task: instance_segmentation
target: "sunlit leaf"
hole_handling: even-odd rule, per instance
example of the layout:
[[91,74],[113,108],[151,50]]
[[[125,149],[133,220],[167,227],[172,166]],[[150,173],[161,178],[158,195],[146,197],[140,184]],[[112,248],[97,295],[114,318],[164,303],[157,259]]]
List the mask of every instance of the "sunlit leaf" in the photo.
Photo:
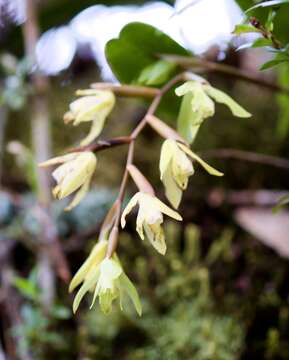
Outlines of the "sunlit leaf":
[[248,24],[238,24],[237,26],[236,24],[234,31],[233,29],[233,34],[238,35],[242,35],[240,34],[246,33],[259,32],[259,30],[253,26]]
[[176,69],[176,65],[174,63],[163,60],[159,60],[150,65],[144,69],[142,71],[138,79],[137,78],[137,83],[147,85],[157,86],[162,84],[169,80],[170,76],[173,74]]
[[[119,38],[110,40],[107,44],[105,50],[107,60],[113,72],[120,82],[131,83],[137,82],[143,70],[152,66],[154,71],[157,69],[152,65],[156,63],[156,56],[161,53],[165,54],[188,55],[188,52],[180,45],[161,31],[150,25],[138,22],[134,22],[127,25],[123,28],[119,36]],[[158,78],[160,76],[159,65],[157,67]],[[161,67],[163,71],[164,66],[162,63]],[[166,72],[168,67],[166,63]]]

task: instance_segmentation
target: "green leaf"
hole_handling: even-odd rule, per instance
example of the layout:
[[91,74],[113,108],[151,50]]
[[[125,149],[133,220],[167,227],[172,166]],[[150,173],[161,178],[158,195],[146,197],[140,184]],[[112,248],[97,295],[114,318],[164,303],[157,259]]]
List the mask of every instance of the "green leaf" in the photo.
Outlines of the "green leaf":
[[[277,100],[279,107],[279,111],[277,129],[277,135],[279,139],[283,139],[288,135],[289,131],[289,99],[287,94],[281,94],[277,96]],[[287,66],[280,66],[278,70],[279,70],[278,75],[278,82],[281,86],[289,88],[289,67]]]
[[[105,52],[107,60],[114,74],[121,83],[135,83],[140,77],[143,70],[156,63],[156,58],[158,54],[189,55],[188,51],[168,36],[159,30],[147,24],[135,22],[125,26],[120,33],[119,38],[110,40],[106,45]],[[162,69],[165,67],[161,64]]]
[[239,24],[235,26],[235,28],[232,33],[236,35],[240,35],[244,33],[260,32],[260,31],[251,25],[247,24]]
[[245,118],[251,117],[251,114],[248,112],[236,102],[228,95],[220,90],[217,89],[209,85],[205,87],[205,89],[208,95],[213,98],[216,102],[221,103],[229,107],[233,114],[233,115],[238,117]]
[[21,277],[17,277],[16,275],[13,280],[14,285],[24,297],[28,298],[28,299],[36,301],[38,298],[39,292],[37,287],[33,282]]
[[176,68],[176,66],[174,63],[163,60],[159,60],[143,69],[137,81],[138,84],[148,85],[155,86],[160,85],[168,81],[171,75],[175,72]]
[[247,10],[246,9],[246,13],[256,9],[258,8],[262,8],[274,6],[286,4],[289,4],[289,0],[272,0],[270,1],[265,1],[261,3],[255,5],[251,7]]
[[281,63],[288,62],[289,60],[289,59],[273,59],[275,60],[271,60],[263,64],[260,68],[260,70],[265,70],[273,67],[277,65],[280,65]]
[[276,213],[279,211],[285,206],[289,204],[289,194],[286,195],[280,198],[277,204],[273,209],[273,212]]
[[272,41],[269,39],[264,38],[260,38],[258,39],[253,42],[251,47],[253,48],[257,48],[262,47],[272,46]]

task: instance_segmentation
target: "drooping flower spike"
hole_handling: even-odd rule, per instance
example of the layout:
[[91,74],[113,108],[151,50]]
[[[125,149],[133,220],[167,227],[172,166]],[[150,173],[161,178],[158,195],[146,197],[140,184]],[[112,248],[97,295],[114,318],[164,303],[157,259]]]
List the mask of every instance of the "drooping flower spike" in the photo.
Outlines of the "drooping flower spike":
[[120,306],[121,310],[123,310],[123,300],[125,293],[130,298],[139,316],[142,314],[142,308],[139,296],[133,284],[124,272],[119,260],[115,253],[112,258],[105,257],[103,249],[108,246],[103,244],[108,242],[101,241],[100,245],[96,245],[88,258],[73,279],[70,285],[70,291],[71,291],[82,282],[83,282],[75,297],[73,304],[73,311],[76,312],[83,297],[89,291],[93,291],[94,293],[92,302],[90,308],[92,308],[98,296],[101,310],[106,314],[111,313],[113,301],[119,298]]
[[166,139],[162,146],[160,160],[160,177],[165,187],[166,196],[175,209],[177,209],[181,201],[182,193],[187,187],[189,177],[194,174],[194,170],[192,160],[196,161],[210,174],[216,176],[223,176],[223,173],[220,172],[212,167],[201,159],[198,155],[193,152],[185,145],[171,139]]
[[235,117],[247,118],[252,115],[244,109],[229,96],[225,93],[213,87],[205,81],[204,82],[198,81],[187,81],[182,85],[175,89],[176,96],[183,96],[182,102],[178,119],[178,130],[182,137],[190,143],[193,142],[203,121],[207,118],[213,116],[215,112],[215,105],[213,101],[224,104],[229,107]]
[[131,199],[124,210],[122,214],[121,221],[121,225],[123,229],[126,224],[126,217],[137,204],[139,205],[139,209],[136,222],[136,229],[139,235],[143,241],[146,236],[152,245],[160,254],[164,255],[166,251],[165,235],[162,227],[163,219],[163,214],[165,214],[176,220],[181,221],[182,217],[176,212],[170,208],[154,196],[147,193],[141,192],[137,192]]
[[64,121],[67,123],[72,122],[74,126],[78,125],[82,122],[92,121],[91,129],[89,133],[86,138],[81,141],[80,146],[86,146],[98,137],[104,127],[104,123],[107,117],[110,113],[114,106],[115,102],[115,97],[112,91],[106,90],[99,90],[89,89],[87,90],[78,90],[76,94],[82,97],[70,103],[70,111],[64,115]]
[[67,206],[65,210],[70,210],[79,204],[88,191],[91,179],[96,167],[97,161],[96,156],[92,152],[87,151],[83,152],[77,152],[54,158],[39,164],[40,167],[45,167],[57,164],[62,164],[51,174],[58,184],[53,190],[54,197],[61,200],[79,189],[71,203]]

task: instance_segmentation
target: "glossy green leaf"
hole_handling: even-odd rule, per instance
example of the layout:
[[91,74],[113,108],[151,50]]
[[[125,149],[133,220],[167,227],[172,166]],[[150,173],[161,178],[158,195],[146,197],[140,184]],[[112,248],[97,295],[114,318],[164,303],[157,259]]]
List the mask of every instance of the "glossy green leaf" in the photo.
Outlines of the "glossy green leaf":
[[247,33],[258,32],[260,31],[251,25],[247,24],[238,24],[237,26],[236,24],[234,31],[233,29],[233,34],[238,35],[242,35],[240,34]]
[[260,38],[256,40],[252,43],[252,48],[256,48],[263,47],[272,46],[272,41],[269,39],[264,38]]
[[143,69],[137,81],[139,84],[155,86],[160,85],[168,81],[171,75],[175,72],[176,68],[176,66],[174,63],[163,60],[159,60]]
[[[164,33],[150,25],[138,22],[134,22],[125,26],[120,33],[119,38],[110,40],[106,45],[105,52],[107,60],[114,74],[120,82],[127,83],[135,83],[140,77],[143,70],[156,63],[156,56],[161,53],[165,54],[188,55],[188,51]],[[158,77],[160,76],[159,71],[159,65],[157,65],[158,73]],[[168,67],[166,63],[166,72]],[[157,71],[155,67],[153,71]],[[162,69],[165,67],[161,65]]]

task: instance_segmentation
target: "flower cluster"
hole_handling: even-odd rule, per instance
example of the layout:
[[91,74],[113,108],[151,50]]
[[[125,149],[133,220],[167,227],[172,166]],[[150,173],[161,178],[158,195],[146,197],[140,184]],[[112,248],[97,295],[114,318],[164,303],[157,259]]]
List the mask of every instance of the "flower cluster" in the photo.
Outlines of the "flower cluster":
[[142,311],[141,303],[137,292],[134,286],[123,270],[119,260],[116,254],[114,254],[111,259],[106,257],[107,245],[107,241],[103,240],[95,245],[90,254],[73,278],[69,287],[69,291],[72,292],[77,287],[82,284],[73,302],[73,311],[76,312],[82,299],[87,292],[91,290],[94,293],[91,307],[93,306],[97,297],[99,298],[99,303],[102,311],[106,314],[110,312],[112,308],[112,304],[115,299],[119,298],[120,308],[123,309],[123,298],[125,294],[129,296],[138,314],[141,315]]
[[[98,297],[101,310],[105,313],[111,312],[113,301],[118,299],[122,310],[124,294],[129,297],[139,315],[142,313],[141,303],[136,289],[125,273],[116,252],[116,246],[119,229],[119,224],[124,229],[127,215],[138,205],[138,212],[136,220],[136,230],[142,241],[146,238],[149,242],[160,254],[165,255],[167,249],[163,227],[163,214],[179,221],[183,220],[180,215],[156,197],[154,189],[145,177],[132,163],[133,144],[136,136],[134,131],[131,137],[130,149],[128,153],[127,164],[119,195],[106,217],[101,228],[98,242],[94,247],[86,260],[74,276],[69,287],[70,292],[80,286],[73,303],[73,311],[76,312],[82,299],[87,292],[93,292],[92,307]],[[216,176],[222,176],[223,174],[205,162],[194,152],[190,149],[189,144],[193,142],[200,126],[205,119],[213,115],[215,110],[215,101],[227,105],[236,116],[243,117],[251,115],[226,94],[214,88],[204,81],[188,81],[176,89],[176,94],[184,97],[180,110],[178,132],[150,113],[143,119],[144,123],[136,129],[138,131],[146,122],[165,139],[161,149],[159,168],[161,181],[164,185],[166,197],[174,209],[178,209],[182,197],[183,191],[187,188],[190,176],[194,175],[194,162],[198,163],[210,174]],[[57,184],[53,190],[53,195],[58,199],[64,198],[76,192],[72,201],[65,210],[70,210],[80,202],[87,192],[97,163],[96,157],[87,145],[97,138],[103,129],[105,121],[115,103],[115,98],[113,92],[107,90],[103,91],[90,89],[78,91],[77,95],[82,96],[70,104],[70,110],[64,115],[64,121],[75,126],[83,122],[91,121],[92,125],[89,134],[81,143],[86,148],[43,162],[40,166],[48,166],[60,164],[52,174]],[[139,190],[130,200],[121,214],[121,209],[126,184],[129,174]]]

